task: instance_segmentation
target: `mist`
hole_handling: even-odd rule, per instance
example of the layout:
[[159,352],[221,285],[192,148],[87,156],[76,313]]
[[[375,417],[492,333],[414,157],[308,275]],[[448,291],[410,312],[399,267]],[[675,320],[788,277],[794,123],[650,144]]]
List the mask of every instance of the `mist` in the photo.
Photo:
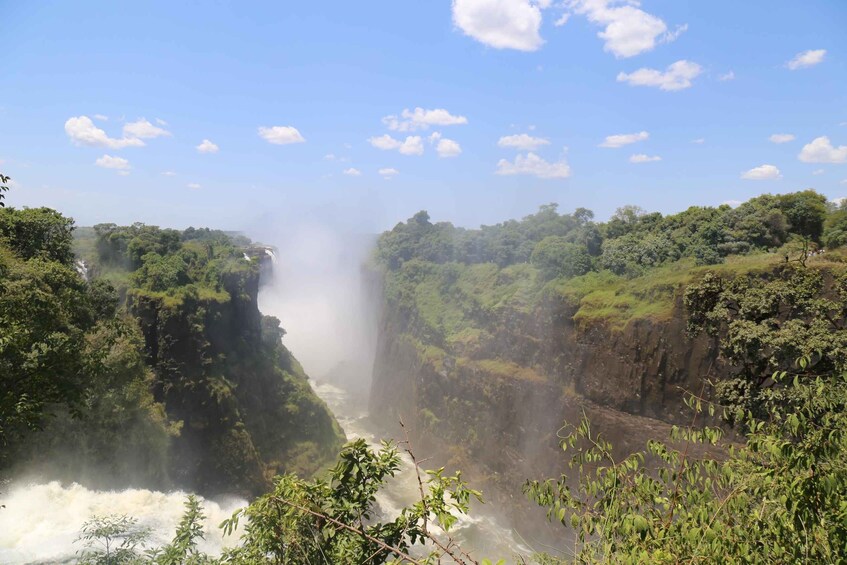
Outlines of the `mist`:
[[284,342],[312,378],[341,384],[354,395],[367,395],[376,346],[377,309],[362,271],[375,242],[375,236],[344,228],[327,217],[321,219],[313,218],[294,225],[288,224],[269,229],[249,232],[252,238],[274,247],[276,256],[271,275],[263,280],[259,296],[259,308],[263,314],[277,317],[286,331]]

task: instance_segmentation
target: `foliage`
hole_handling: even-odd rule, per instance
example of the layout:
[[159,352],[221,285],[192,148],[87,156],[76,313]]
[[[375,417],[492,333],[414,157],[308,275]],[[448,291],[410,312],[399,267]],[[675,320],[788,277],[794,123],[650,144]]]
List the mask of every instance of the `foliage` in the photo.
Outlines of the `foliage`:
[[2,193],[9,191],[9,185],[11,178],[7,176],[0,173],[0,208],[6,207],[3,201],[5,199],[6,195]]
[[827,270],[807,268],[797,264],[785,264],[774,268],[770,273],[726,277],[707,272],[700,281],[687,287],[684,301],[689,311],[689,332],[695,334],[703,331],[721,338],[720,354],[736,369],[735,377],[715,384],[719,399],[740,409],[739,415],[748,410],[758,411],[763,392],[770,387],[774,371],[795,370],[794,359],[811,353],[813,362],[804,367],[802,374],[808,377],[847,371],[847,271],[830,266]]
[[[672,445],[650,439],[647,448],[616,461],[610,443],[593,433],[587,420],[567,430],[561,447],[573,453],[568,467],[576,473],[546,482],[528,482],[525,489],[529,497],[547,509],[549,518],[573,529],[575,538],[572,554],[562,558],[546,556],[544,563],[697,563],[712,562],[775,563],[843,562],[847,557],[847,440],[847,378],[843,376],[793,376],[783,372],[774,375],[774,386],[764,402],[765,419],[745,415],[746,444],[725,443],[720,429],[693,425],[672,432]],[[692,395],[688,404],[698,415],[705,405],[712,414],[716,407]]]
[[19,257],[24,260],[40,258],[46,261],[52,261],[65,265],[73,265],[72,240],[73,220],[50,208],[20,209],[7,208],[0,211],[0,244],[5,244]]
[[139,563],[141,556],[140,546],[149,538],[150,529],[138,527],[137,519],[123,515],[108,515],[106,516],[94,517],[85,522],[77,541],[83,543],[83,549],[79,552],[80,558],[79,562],[84,565],[118,565]]
[[558,277],[569,278],[585,274],[592,269],[591,259],[587,247],[569,242],[561,236],[548,236],[535,245],[531,257],[532,264],[539,268],[545,278],[549,280]]

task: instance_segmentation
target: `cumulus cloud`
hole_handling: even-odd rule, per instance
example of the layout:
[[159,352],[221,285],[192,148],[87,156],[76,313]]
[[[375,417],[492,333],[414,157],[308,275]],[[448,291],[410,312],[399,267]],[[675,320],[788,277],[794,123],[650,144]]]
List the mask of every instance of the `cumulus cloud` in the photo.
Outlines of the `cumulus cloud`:
[[531,175],[542,179],[565,178],[569,177],[571,173],[570,167],[564,159],[558,162],[548,162],[534,153],[530,152],[524,155],[517,155],[514,162],[502,159],[498,162],[496,174],[501,175]]
[[563,13],[558,19],[554,21],[554,26],[556,27],[560,27],[566,24],[570,18],[570,14],[568,13]]
[[451,157],[455,157],[462,153],[462,150],[459,143],[451,139],[444,138],[439,140],[436,149],[438,156],[444,158]]
[[729,81],[734,80],[735,76],[734,71],[729,71],[728,73],[722,74],[718,76],[718,81]]
[[381,168],[378,172],[384,179],[389,180],[393,177],[399,174],[398,170],[394,168]]
[[114,149],[119,149],[127,147],[138,147],[146,145],[142,140],[136,137],[125,137],[121,139],[110,138],[105,131],[97,127],[89,117],[83,116],[69,118],[64,125],[65,131],[73,143],[80,145],[106,147]]
[[149,139],[164,136],[170,136],[171,133],[161,128],[154,125],[142,117],[139,120],[125,124],[123,128],[123,133],[125,138],[130,138]]
[[662,160],[660,156],[651,156],[644,154],[634,154],[629,158],[629,162],[637,164],[644,163],[654,162]]
[[534,137],[527,134],[516,134],[518,135],[502,136],[498,141],[498,146],[508,148],[514,148],[523,151],[530,151],[535,150],[542,146],[547,145],[550,143],[546,138]]
[[198,152],[203,153],[218,153],[219,149],[218,145],[207,139],[204,139],[196,148]]
[[469,120],[464,116],[455,116],[445,109],[436,109],[428,110],[417,106],[414,110],[404,109],[399,116],[395,115],[386,116],[381,120],[390,130],[403,132],[416,131],[422,129],[427,129],[431,126],[439,126],[462,125],[467,124]]
[[327,161],[332,161],[336,159],[336,157],[333,153],[329,153],[324,156],[323,159]]
[[352,167],[349,168],[344,170],[343,174],[350,176],[361,176],[362,172],[357,169]]
[[101,114],[95,114],[93,117],[98,120],[101,121],[108,121],[108,116]]
[[384,150],[397,150],[404,155],[422,155],[424,151],[422,139],[420,136],[409,136],[403,141],[392,138],[388,133],[378,137],[373,137],[368,140],[373,147]]
[[523,51],[534,51],[540,48],[544,42],[539,32],[542,21],[541,8],[549,6],[549,2],[533,2],[529,0],[453,0],[452,5],[453,24],[466,35],[488,46],[498,49],[513,49]]
[[696,144],[702,144],[706,142],[705,138],[697,138],[692,140],[691,139],[691,143]]
[[827,51],[823,49],[817,50],[809,50],[799,53],[793,58],[786,63],[787,68],[791,70],[796,70],[813,66],[823,62]]
[[660,43],[667,43],[673,41],[687,29],[687,25],[678,26],[673,32],[668,31],[668,27],[663,20],[640,9],[636,1],[629,1],[622,3],[618,0],[571,0],[570,5],[575,13],[584,15],[593,23],[605,27],[597,34],[604,42],[604,50],[613,54],[619,58],[628,58],[653,49]]
[[599,145],[600,147],[609,148],[617,148],[634,143],[645,140],[649,138],[649,133],[645,131],[631,134],[620,134],[608,136],[605,138],[604,142]]
[[298,130],[291,126],[274,126],[270,127],[258,127],[258,134],[269,143],[273,144],[282,145],[305,142],[305,140]]
[[768,138],[772,143],[781,144],[789,142],[794,140],[795,136],[792,134],[787,134],[784,133],[780,134],[773,134]]
[[665,91],[676,91],[692,87],[692,80],[702,73],[702,68],[699,64],[685,60],[680,60],[670,65],[664,72],[654,69],[642,68],[630,73],[620,72],[617,77],[617,82],[626,82],[633,86],[646,86],[657,87]]
[[156,123],[160,125],[161,126],[166,126],[169,124],[164,120],[163,119],[156,117],[158,118],[155,118]]
[[741,174],[741,179],[752,180],[773,180],[783,178],[779,170],[775,165],[765,164],[758,167],[753,168]]
[[821,175],[825,173],[825,170],[823,169],[818,169],[814,171],[813,170],[812,175],[818,176],[816,175]]
[[200,189],[201,187],[202,186],[198,183],[188,183],[187,186],[187,188],[194,189]]
[[106,154],[96,160],[95,164],[100,167],[112,169],[125,170],[130,169],[129,160],[120,157],[112,156]]
[[172,171],[165,171],[161,173],[161,175],[166,176],[176,176],[176,173]]
[[801,161],[809,163],[833,163],[838,164],[847,162],[847,146],[834,147],[827,136],[822,136],[815,139],[803,147],[798,157]]

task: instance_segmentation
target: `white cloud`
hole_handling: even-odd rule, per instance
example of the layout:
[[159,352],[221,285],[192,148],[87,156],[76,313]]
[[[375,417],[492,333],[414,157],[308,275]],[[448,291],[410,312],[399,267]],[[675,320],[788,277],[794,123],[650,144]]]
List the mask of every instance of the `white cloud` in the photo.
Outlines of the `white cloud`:
[[201,187],[202,186],[198,183],[188,183],[187,186],[187,188],[194,189],[200,189]]
[[428,110],[417,106],[413,111],[405,108],[401,113],[400,118],[396,115],[385,116],[382,121],[390,130],[403,132],[416,131],[420,129],[427,129],[431,126],[463,125],[468,123],[467,117],[461,116],[455,116],[445,109],[436,109]]
[[542,20],[541,8],[550,5],[545,1],[541,6],[528,0],[453,0],[452,5],[453,23],[466,35],[484,44],[497,49],[514,49],[522,51],[534,51],[540,48],[544,42],[539,33]]
[[147,139],[171,135],[169,132],[159,127],[155,126],[145,119],[141,118],[139,120],[125,124],[123,128],[123,133],[125,138],[132,138]]
[[204,139],[196,148],[198,152],[203,153],[217,153],[219,150],[219,146],[207,139]]
[[93,117],[98,120],[101,121],[108,121],[108,116],[101,114],[95,114]]
[[381,168],[378,172],[384,179],[389,180],[394,176],[399,175],[399,170],[392,168]]
[[362,172],[357,169],[352,167],[349,168],[344,170],[343,174],[350,176],[361,176]]
[[705,138],[697,138],[692,140],[691,139],[691,143],[696,144],[702,144],[706,142]]
[[305,142],[304,138],[296,128],[291,126],[274,126],[270,127],[258,127],[258,134],[269,143],[273,144],[282,145]]
[[719,81],[730,81],[735,79],[735,76],[734,71],[730,70],[730,71],[724,74],[719,75],[717,79]]
[[176,173],[172,171],[165,171],[161,173],[161,175],[166,176],[176,176]]
[[645,154],[634,154],[629,158],[629,162],[637,164],[644,163],[654,162],[662,160],[660,156],[649,156]]
[[676,91],[692,87],[692,80],[702,73],[702,67],[698,64],[685,60],[680,60],[670,65],[664,72],[654,69],[642,68],[628,74],[622,72],[617,75],[617,82],[626,82],[633,86],[648,86],[657,87],[665,91]]
[[570,176],[571,170],[564,158],[559,162],[548,162],[534,153],[530,152],[525,155],[517,155],[513,163],[503,158],[498,162],[496,174],[501,175],[520,175],[518,174],[531,175],[544,179],[561,178],[566,178]]
[[570,18],[570,14],[569,13],[565,13],[553,22],[555,27],[560,27],[566,24]]
[[163,119],[156,117],[158,118],[155,118],[156,123],[160,125],[161,126],[166,126],[169,124],[164,120]]
[[398,150],[401,154],[408,155],[422,155],[424,150],[421,136],[409,136],[403,141],[392,138],[388,133],[378,137],[373,137],[368,140],[373,147],[384,150]]
[[660,43],[667,43],[673,41],[687,29],[687,25],[680,26],[670,33],[664,21],[639,9],[637,1],[627,1],[622,6],[618,0],[571,0],[570,6],[576,13],[585,15],[592,23],[604,26],[604,30],[598,33],[598,37],[604,40],[604,50],[612,53],[619,58],[628,58],[653,49]]
[[498,141],[498,146],[503,147],[514,148],[523,151],[529,151],[537,149],[542,146],[550,144],[549,140],[543,138],[531,136],[527,134],[516,134],[518,135],[503,136]]
[[599,145],[600,147],[609,148],[617,148],[634,143],[645,140],[649,138],[649,133],[645,131],[631,134],[620,134],[608,136],[605,138],[604,142]]
[[847,185],[847,179],[845,179],[841,181],[841,184],[843,184]]
[[825,170],[823,169],[818,169],[814,171],[811,174],[816,176],[821,175],[825,173]]
[[838,164],[847,162],[847,146],[834,147],[827,136],[822,136],[815,139],[811,142],[803,147],[798,157],[801,161],[809,163],[834,163]]
[[119,174],[117,175],[123,176],[127,176],[131,173],[127,170],[120,170],[116,172]]
[[773,143],[777,144],[781,144],[789,142],[794,140],[795,136],[792,134],[786,134],[772,134],[768,139]]
[[67,120],[64,125],[66,133],[71,139],[74,144],[81,145],[106,147],[114,149],[118,149],[128,147],[138,147],[146,145],[141,139],[135,138],[130,138],[116,139],[108,137],[105,131],[95,126],[91,119],[84,115],[77,117],[73,117]]
[[783,178],[778,168],[773,165],[765,164],[760,166],[759,166],[742,173],[741,178],[748,180],[773,180]]
[[444,138],[439,140],[436,149],[438,156],[444,158],[457,156],[463,152],[462,151],[459,143],[453,140]]
[[823,61],[827,51],[823,49],[817,50],[809,50],[799,53],[793,58],[786,63],[787,68],[791,70],[796,70],[817,65]]
[[333,154],[331,153],[324,155],[323,159],[327,161],[332,161],[336,159],[336,156]]
[[130,168],[129,161],[126,159],[120,157],[112,156],[106,154],[96,160],[95,164],[100,167],[112,169],[125,170]]

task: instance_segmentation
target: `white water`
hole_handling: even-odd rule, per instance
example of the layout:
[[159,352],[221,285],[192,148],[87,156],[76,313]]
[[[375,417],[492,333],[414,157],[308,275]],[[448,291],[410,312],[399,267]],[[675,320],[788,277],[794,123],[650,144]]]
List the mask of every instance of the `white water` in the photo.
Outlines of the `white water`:
[[[13,483],[4,486],[0,503],[6,507],[0,510],[0,563],[7,564],[40,563],[71,563],[81,545],[75,542],[85,521],[96,515],[103,516],[111,514],[131,516],[138,519],[138,525],[152,529],[149,547],[157,547],[170,542],[183,512],[187,493],[181,492],[164,493],[142,489],[128,489],[120,491],[95,491],[76,484],[64,486],[56,481],[44,484]],[[206,518],[205,525],[205,539],[198,545],[201,550],[211,555],[219,555],[222,549],[237,542],[238,532],[224,539],[217,525],[247,503],[243,500],[235,499],[212,501],[200,498]]]
[[[457,540],[464,551],[468,552],[476,559],[488,558],[495,562],[499,559],[505,559],[506,563],[518,562],[516,556],[529,557],[533,552],[514,531],[505,527],[483,507],[475,506],[469,515],[458,515],[458,522],[449,532]],[[379,449],[381,439],[388,439],[381,428],[369,418],[366,407],[354,400],[345,390],[330,384],[312,382],[313,388],[332,410],[350,440],[363,438],[375,449]],[[388,520],[397,516],[402,508],[420,499],[418,479],[411,459],[404,451],[399,472],[377,495],[376,500],[380,510]]]

